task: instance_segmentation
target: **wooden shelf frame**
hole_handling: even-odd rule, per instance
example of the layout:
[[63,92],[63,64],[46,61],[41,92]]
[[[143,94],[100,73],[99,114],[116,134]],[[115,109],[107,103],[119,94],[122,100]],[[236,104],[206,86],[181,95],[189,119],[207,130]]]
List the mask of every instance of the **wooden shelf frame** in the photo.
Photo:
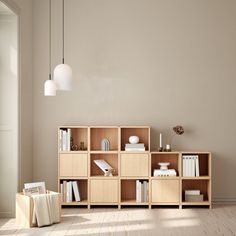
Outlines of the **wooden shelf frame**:
[[[70,151],[58,151],[58,188],[60,191],[60,184],[63,180],[68,181],[73,180],[86,182],[86,190],[82,189],[82,202],[62,202],[61,206],[86,206],[88,207],[98,205],[113,205],[119,208],[127,206],[147,206],[150,208],[153,206],[179,206],[180,209],[183,206],[208,206],[210,209],[212,205],[212,185],[211,180],[212,176],[211,167],[212,158],[210,152],[198,151],[182,151],[166,152],[150,151],[150,126],[77,126],[60,126],[58,129],[58,148],[59,146],[59,130],[71,128],[76,142],[86,139],[85,143],[87,148],[86,150]],[[186,177],[182,176],[182,154],[195,154],[199,155],[200,172],[200,177]],[[140,180],[147,180],[149,184],[149,202],[136,202],[135,185],[137,179]],[[170,168],[177,169],[177,176],[169,177],[154,177],[153,172],[154,168],[158,168],[157,162],[171,162]],[[72,159],[77,156],[78,158],[87,156],[87,161],[82,162],[82,158],[75,162],[82,169],[87,171],[70,172],[62,175],[61,169],[63,169],[61,165],[66,165],[66,168],[71,168],[69,163],[62,162],[63,155],[71,156]],[[127,144],[129,135],[135,135],[140,136],[140,142],[145,143],[146,151],[124,151],[125,142]],[[203,202],[184,202],[183,190],[187,189],[198,189],[199,186],[205,197]],[[115,167],[115,175],[111,177],[105,177],[101,171],[99,171],[92,161],[96,159],[105,159],[111,166]],[[101,138],[106,138],[111,139],[111,151],[101,151]],[[156,193],[166,195],[170,190],[170,186],[175,189],[175,198],[165,198],[167,197],[153,199]],[[111,189],[111,194],[107,195],[100,190],[104,190]]]

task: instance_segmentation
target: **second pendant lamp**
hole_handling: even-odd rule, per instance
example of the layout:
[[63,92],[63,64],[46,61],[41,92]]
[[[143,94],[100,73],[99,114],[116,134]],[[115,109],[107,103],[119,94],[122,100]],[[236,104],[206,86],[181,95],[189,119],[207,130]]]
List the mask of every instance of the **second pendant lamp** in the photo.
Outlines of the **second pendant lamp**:
[[65,7],[64,0],[62,0],[62,64],[57,65],[54,70],[54,79],[57,85],[57,90],[65,91],[69,91],[72,90],[72,71],[71,67],[67,64],[64,63],[64,44],[65,34],[64,30],[65,26],[65,22],[64,18],[65,12]]

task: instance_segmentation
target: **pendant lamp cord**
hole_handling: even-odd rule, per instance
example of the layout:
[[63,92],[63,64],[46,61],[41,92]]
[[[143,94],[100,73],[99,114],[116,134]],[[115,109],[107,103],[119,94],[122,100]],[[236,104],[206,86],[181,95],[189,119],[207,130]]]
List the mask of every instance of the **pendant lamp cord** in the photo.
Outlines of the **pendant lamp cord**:
[[64,0],[62,0],[62,27],[63,25],[62,30],[62,42],[63,40],[62,45],[62,56],[63,54],[62,60],[62,64],[64,64],[64,40],[65,42],[64,37],[65,37],[64,32],[65,25],[64,18],[65,12],[64,8],[65,4],[64,5]]
[[49,0],[49,80],[51,80],[51,0]]

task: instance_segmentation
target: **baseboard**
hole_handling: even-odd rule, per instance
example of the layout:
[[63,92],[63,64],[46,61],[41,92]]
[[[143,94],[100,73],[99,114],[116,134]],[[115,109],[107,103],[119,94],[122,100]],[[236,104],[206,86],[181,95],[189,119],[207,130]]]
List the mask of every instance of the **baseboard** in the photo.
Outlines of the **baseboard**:
[[213,200],[213,204],[219,205],[220,204],[236,204],[236,198],[214,198]]

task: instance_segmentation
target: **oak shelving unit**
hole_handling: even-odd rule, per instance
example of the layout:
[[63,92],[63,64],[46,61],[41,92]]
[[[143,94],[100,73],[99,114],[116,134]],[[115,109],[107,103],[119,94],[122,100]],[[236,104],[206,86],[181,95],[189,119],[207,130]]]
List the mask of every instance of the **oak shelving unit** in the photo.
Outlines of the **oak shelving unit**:
[[[96,205],[112,205],[120,207],[124,207],[128,205],[149,207],[156,206],[170,205],[182,207],[195,205],[200,206],[207,206],[211,207],[211,153],[207,152],[150,152],[150,126],[63,126],[58,128],[58,135],[61,128],[63,130],[70,128],[72,132],[73,143],[78,145],[83,141],[85,150],[69,151],[60,151],[58,147],[58,188],[60,191],[60,183],[71,180],[78,181],[79,189],[81,198],[81,202],[62,202],[62,206],[77,206],[84,205],[88,207]],[[182,154],[198,154],[199,158],[199,167],[200,177],[182,177]],[[148,202],[136,202],[136,180],[144,180],[148,181],[149,191],[149,198]],[[158,162],[170,162],[169,168],[177,170],[177,177],[153,177],[153,170],[158,168]],[[139,136],[140,142],[145,144],[145,151],[135,152],[125,151],[125,145],[128,141],[129,137],[134,135]],[[185,202],[184,193],[186,189],[200,189],[202,194],[204,194],[204,202]],[[103,159],[114,168],[113,177],[104,177],[103,173],[93,162],[97,159]],[[110,145],[110,151],[101,151],[101,139],[108,138]],[[59,134],[58,136],[58,145],[59,143]]]

